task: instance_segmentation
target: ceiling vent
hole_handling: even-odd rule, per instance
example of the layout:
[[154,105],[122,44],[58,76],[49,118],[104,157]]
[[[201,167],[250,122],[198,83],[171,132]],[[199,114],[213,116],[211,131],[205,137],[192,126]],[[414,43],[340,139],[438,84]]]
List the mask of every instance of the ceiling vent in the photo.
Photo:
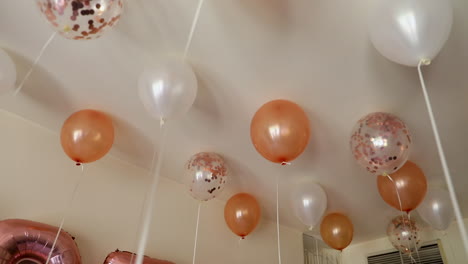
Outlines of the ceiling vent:
[[411,264],[416,262],[418,264],[443,264],[445,263],[438,243],[432,243],[422,246],[418,251],[419,254],[414,254],[413,257],[415,261],[413,261],[407,256],[403,254],[400,255],[399,251],[395,251],[387,253],[370,256],[368,258],[368,264],[401,264],[403,259],[403,264]]

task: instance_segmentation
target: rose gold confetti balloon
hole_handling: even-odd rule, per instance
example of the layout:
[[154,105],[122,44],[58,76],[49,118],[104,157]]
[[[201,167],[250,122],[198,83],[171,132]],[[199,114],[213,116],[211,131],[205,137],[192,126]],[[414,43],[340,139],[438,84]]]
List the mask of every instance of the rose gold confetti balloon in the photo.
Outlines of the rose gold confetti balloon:
[[369,172],[375,175],[380,175],[395,173],[400,167],[404,165],[408,158],[410,148],[412,143],[410,133],[404,122],[396,116],[388,113],[378,112],[370,114],[359,120],[352,132],[350,143],[352,153],[357,162]]
[[105,30],[114,26],[120,18],[123,10],[123,0],[36,0],[41,12],[51,25],[63,36],[70,39],[80,40],[85,39],[94,39],[100,37]]
[[401,215],[394,218],[389,224],[387,230],[387,234],[390,241],[395,248],[404,254],[411,255],[417,251],[421,246],[421,231],[419,226],[413,219],[409,219],[407,215]]

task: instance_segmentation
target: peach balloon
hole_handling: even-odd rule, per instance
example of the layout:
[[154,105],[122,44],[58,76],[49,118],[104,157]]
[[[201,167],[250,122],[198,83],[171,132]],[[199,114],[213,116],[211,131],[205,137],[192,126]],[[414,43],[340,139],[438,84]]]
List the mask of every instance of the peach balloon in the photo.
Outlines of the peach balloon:
[[310,131],[309,120],[306,114],[300,106],[290,101],[284,100],[274,100],[263,105],[255,114],[251,122],[251,139],[257,151],[265,158],[275,163],[285,164],[297,158],[305,149],[308,144],[310,136]]
[[112,121],[106,114],[94,110],[86,109],[73,113],[64,123],[61,130],[61,144],[65,153],[74,161],[78,164],[93,162],[101,158],[109,152],[113,144],[114,138],[114,129]]
[[250,234],[257,226],[261,216],[261,212],[260,207],[256,199],[252,195],[245,193],[239,193],[230,198],[227,202],[225,206],[224,213],[225,220],[227,224],[231,231],[242,238]]
[[325,243],[331,247],[338,250],[342,250],[348,246],[351,242],[353,238],[354,228],[352,223],[350,219],[346,216],[340,213],[331,213],[324,217],[321,224],[320,229],[321,236]]
[[[400,211],[409,212],[417,208],[422,201],[423,201],[427,191],[427,180],[422,170],[414,163],[410,161],[407,161],[404,166],[394,173],[389,175],[394,181],[385,176],[379,176],[377,180],[377,184],[379,192],[384,201],[391,206]],[[401,207],[398,199],[397,190],[401,201]]]

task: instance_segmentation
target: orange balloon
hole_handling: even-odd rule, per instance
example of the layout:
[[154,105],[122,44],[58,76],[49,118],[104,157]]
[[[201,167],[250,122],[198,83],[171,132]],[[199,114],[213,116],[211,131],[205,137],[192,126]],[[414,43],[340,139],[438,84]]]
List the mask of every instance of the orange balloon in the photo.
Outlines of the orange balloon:
[[342,250],[348,246],[351,242],[353,238],[354,228],[352,223],[350,219],[346,216],[340,213],[331,213],[323,218],[320,228],[320,231],[322,238],[326,244],[333,248],[338,250]]
[[[414,163],[410,161],[407,161],[404,166],[394,173],[389,175],[394,181],[385,176],[378,176],[377,183],[378,189],[381,196],[385,202],[400,211],[409,212],[417,208],[424,198],[427,191],[427,180],[422,170]],[[401,208],[396,191],[397,189],[401,202]]]
[[227,202],[225,206],[224,213],[224,217],[227,224],[231,231],[242,238],[250,234],[257,226],[261,216],[261,212],[260,207],[256,199],[252,195],[245,193],[240,193],[231,197]]
[[61,144],[66,154],[74,161],[78,163],[87,163],[95,161],[101,158],[109,152],[113,144],[114,138],[114,129],[112,121],[108,116],[101,112],[88,109],[73,113],[63,124],[61,132]]
[[285,100],[274,100],[263,105],[255,114],[251,122],[251,139],[257,151],[265,158],[275,163],[279,163],[284,164],[293,160],[299,156],[305,149],[308,144],[310,136],[310,131],[309,120],[306,114],[300,106],[292,102]]

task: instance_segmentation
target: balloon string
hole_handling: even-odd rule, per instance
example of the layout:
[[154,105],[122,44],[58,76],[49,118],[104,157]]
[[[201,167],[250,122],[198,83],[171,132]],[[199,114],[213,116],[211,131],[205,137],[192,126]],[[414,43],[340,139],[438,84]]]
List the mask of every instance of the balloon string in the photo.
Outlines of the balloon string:
[[160,172],[164,153],[165,146],[166,130],[166,126],[161,121],[160,127],[161,135],[160,142],[159,155],[156,155],[157,149],[155,148],[153,155],[151,170],[153,173],[153,177],[148,194],[145,200],[146,207],[144,211],[143,219],[142,224],[142,229],[140,233],[140,237],[137,250],[136,264],[143,264],[144,252],[146,248],[151,222],[153,217],[154,198],[158,184],[160,176]]
[[[418,259],[419,263],[421,263],[421,261],[418,248],[417,241],[415,239],[416,237],[414,236],[412,240],[414,245],[415,249]],[[411,217],[410,213],[407,213],[407,214],[409,221],[410,229],[411,231],[411,235],[413,235],[413,229],[411,221]]]
[[199,203],[198,206],[197,218],[196,227],[194,246],[193,253],[193,259],[192,263],[195,264],[196,254],[197,245],[198,237],[199,221],[200,217],[200,213],[201,203]]
[[421,60],[418,65],[418,71],[419,77],[429,116],[437,147],[446,182],[448,187],[450,196],[454,209],[457,221],[457,222],[465,249],[466,256],[468,256],[468,235],[465,227],[457,198],[455,192],[448,166],[440,138],[437,126],[430,101],[427,91],[421,68],[421,66],[430,64],[430,60]]
[[55,37],[57,33],[58,32],[54,32],[49,38],[43,46],[40,51],[38,55],[26,74],[23,78],[19,85],[16,89],[14,93],[14,97],[15,96],[20,92],[24,85],[26,81],[27,81],[34,70],[39,61],[43,54],[50,44]]
[[321,261],[318,260],[320,260],[319,257],[318,244],[318,240],[317,238],[313,238],[315,239],[315,248],[316,254],[317,264]]
[[281,264],[281,250],[280,241],[280,237],[279,212],[279,177],[277,177],[276,192],[276,209],[277,227],[277,235],[278,253],[278,263]]
[[73,202],[76,196],[76,194],[82,180],[84,173],[84,165],[80,163],[81,167],[81,172],[79,177],[73,189],[71,197],[66,207],[61,220],[60,225],[55,237],[47,259],[45,264],[48,264],[50,260],[55,249],[55,247],[62,229],[66,219],[72,207]]
[[204,0],[199,0],[198,4],[191,27],[188,37],[186,45],[184,50],[183,59],[185,60],[188,54],[192,41],[195,30],[199,19],[202,6],[203,6]]

